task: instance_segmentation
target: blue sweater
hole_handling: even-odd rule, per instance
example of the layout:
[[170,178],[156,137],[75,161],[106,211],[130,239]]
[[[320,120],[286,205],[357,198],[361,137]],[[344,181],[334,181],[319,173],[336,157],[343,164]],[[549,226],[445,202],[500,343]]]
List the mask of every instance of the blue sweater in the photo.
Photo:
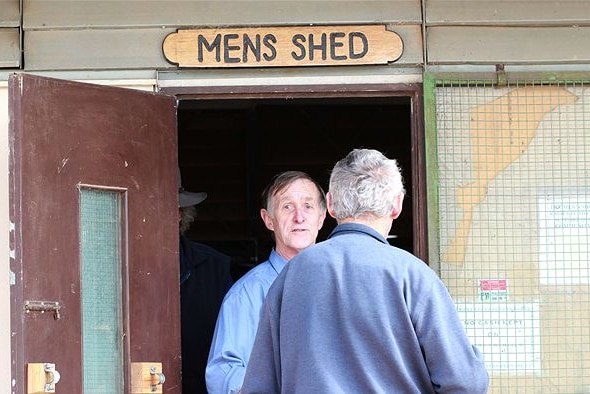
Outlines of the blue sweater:
[[267,296],[241,394],[256,393],[404,393],[462,393],[477,394],[487,392],[489,377],[479,351],[469,341],[450,295],[441,280],[426,264],[409,253],[389,245],[383,236],[367,226],[356,224],[342,224],[335,228],[329,239],[306,249],[293,258],[275,281]]

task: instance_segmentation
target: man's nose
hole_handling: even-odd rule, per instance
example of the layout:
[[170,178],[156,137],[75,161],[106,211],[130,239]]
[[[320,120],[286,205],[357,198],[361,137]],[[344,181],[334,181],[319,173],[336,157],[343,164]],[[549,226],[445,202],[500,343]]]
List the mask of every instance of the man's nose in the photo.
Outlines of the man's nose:
[[297,223],[302,222],[305,220],[304,209],[299,207],[298,206],[295,210],[294,217],[294,221],[299,222]]

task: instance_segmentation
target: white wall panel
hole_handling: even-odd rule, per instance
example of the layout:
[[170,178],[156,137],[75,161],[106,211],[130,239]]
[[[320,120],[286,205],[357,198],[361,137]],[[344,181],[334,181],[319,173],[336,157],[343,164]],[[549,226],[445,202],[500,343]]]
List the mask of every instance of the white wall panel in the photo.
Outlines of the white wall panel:
[[20,37],[18,28],[0,28],[0,68],[18,68],[20,65]]
[[428,52],[426,61],[430,64],[494,64],[501,63],[510,64],[559,63],[564,64],[590,62],[590,51],[584,49],[590,47],[590,27],[496,27],[474,26],[465,27],[451,26],[428,27],[427,34]]
[[19,0],[0,0],[0,27],[16,27],[20,26],[20,7]]
[[84,70],[95,69],[100,70],[119,69],[170,68],[174,66],[163,57],[161,44],[166,36],[174,30],[167,29],[143,29],[123,30],[116,29],[112,30],[82,30],[60,31],[34,31],[25,33],[25,65],[27,70]]
[[[145,29],[69,30],[30,31],[25,34],[25,65],[27,70],[34,71],[61,70],[103,70],[126,69],[177,69],[176,65],[167,61],[163,54],[162,43],[166,36],[177,29],[151,29]],[[422,48],[421,29],[419,25],[390,25],[389,29],[396,32],[401,36],[404,43],[404,51],[401,58],[392,65],[398,66],[422,64]]]
[[353,1],[200,1],[167,0],[153,1],[136,0],[132,1],[120,0],[103,1],[55,0],[24,0],[24,26],[26,30],[39,29],[77,27],[81,28],[94,27],[106,28],[113,27],[183,27],[197,25],[260,25],[277,24],[368,23],[398,22],[411,23],[421,23],[421,0]]
[[531,25],[555,25],[590,24],[590,3],[586,0],[568,0],[564,1],[544,0],[498,0],[492,1],[470,0],[426,0],[426,25],[443,24],[449,25],[454,24],[463,25],[467,24],[488,25],[526,24]]

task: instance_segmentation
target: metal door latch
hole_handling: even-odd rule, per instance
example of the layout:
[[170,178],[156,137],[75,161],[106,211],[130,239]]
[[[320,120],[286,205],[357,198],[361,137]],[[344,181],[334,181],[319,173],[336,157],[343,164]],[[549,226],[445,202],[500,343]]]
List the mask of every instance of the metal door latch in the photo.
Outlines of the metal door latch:
[[56,320],[60,319],[60,314],[59,309],[60,311],[61,305],[56,301],[25,301],[24,306],[26,313],[33,312],[38,312],[42,313],[49,312],[54,312],[54,319]]

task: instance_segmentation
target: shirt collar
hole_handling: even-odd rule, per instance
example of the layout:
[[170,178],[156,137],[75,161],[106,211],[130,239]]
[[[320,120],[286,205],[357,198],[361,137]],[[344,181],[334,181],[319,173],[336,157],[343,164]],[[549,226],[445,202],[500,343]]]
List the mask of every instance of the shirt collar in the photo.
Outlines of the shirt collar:
[[273,248],[269,257],[269,261],[274,270],[279,274],[283,269],[287,263],[288,261],[284,258]]

